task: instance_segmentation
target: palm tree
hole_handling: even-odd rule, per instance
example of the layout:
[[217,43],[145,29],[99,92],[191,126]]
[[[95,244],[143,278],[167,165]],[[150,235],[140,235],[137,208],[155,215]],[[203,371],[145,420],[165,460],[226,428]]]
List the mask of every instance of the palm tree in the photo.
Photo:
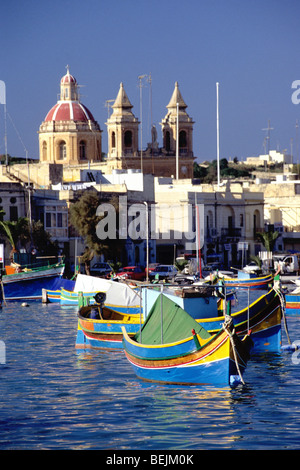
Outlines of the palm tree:
[[268,252],[273,252],[273,251],[277,237],[278,239],[279,233],[278,231],[269,231],[267,232],[257,232],[257,236],[264,246]]
[[[14,259],[14,254],[18,251],[16,247],[19,241],[23,246],[30,238],[28,220],[27,218],[20,218],[16,221],[6,221],[0,220],[0,233],[4,234],[8,240],[11,246],[10,259],[12,262]],[[0,219],[2,219],[6,212],[0,209]]]
[[271,257],[268,256],[268,268],[270,269],[272,254],[275,244],[276,240],[279,236],[279,232],[277,231],[269,231],[267,232],[257,232],[257,236],[262,243],[266,249],[267,253],[271,253]]

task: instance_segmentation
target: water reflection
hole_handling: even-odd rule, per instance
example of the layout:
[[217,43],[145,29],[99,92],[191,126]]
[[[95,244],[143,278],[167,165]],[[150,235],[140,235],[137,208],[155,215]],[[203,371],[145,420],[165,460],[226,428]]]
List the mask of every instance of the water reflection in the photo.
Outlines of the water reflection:
[[[38,303],[34,303],[22,312],[18,304],[4,307],[0,313],[1,339],[6,342],[7,362],[1,369],[0,394],[3,399],[1,405],[0,449],[31,449],[171,449],[214,449],[299,448],[300,416],[299,398],[300,392],[300,366],[292,363],[292,354],[287,353],[277,354],[265,353],[253,356],[248,363],[244,377],[246,384],[233,389],[229,387],[172,386],[143,382],[137,378],[122,351],[88,350],[80,351],[75,348],[77,328],[76,310],[72,308],[62,309],[57,306],[42,306]],[[290,319],[289,328],[292,340],[300,337],[300,319]]]

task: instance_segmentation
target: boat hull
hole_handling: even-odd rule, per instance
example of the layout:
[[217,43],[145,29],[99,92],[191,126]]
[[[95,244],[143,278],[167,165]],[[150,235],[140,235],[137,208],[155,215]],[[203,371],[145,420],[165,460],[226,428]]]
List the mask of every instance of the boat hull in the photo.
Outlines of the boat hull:
[[271,274],[266,276],[261,277],[241,278],[225,278],[221,281],[225,286],[226,287],[247,288],[254,289],[267,289],[269,284],[273,281],[273,275]]
[[130,336],[134,336],[141,328],[141,320],[140,315],[136,314],[125,315],[119,312],[104,307],[103,319],[98,319],[88,318],[89,306],[81,308],[78,315],[78,327],[75,347],[81,349],[89,348],[108,349],[122,349],[123,347],[122,341],[123,339],[122,327],[125,327]]
[[[248,307],[236,313],[231,314],[237,335],[243,337],[250,329],[253,342],[251,353],[268,352],[280,352],[281,346],[281,327],[282,311],[280,297],[272,288],[268,293],[260,297]],[[221,328],[224,321],[224,316],[217,319],[213,319],[209,318],[197,320],[206,330],[213,334],[217,332]]]
[[[237,367],[231,340],[227,332],[222,330],[204,345],[197,346],[193,337],[183,342],[179,342],[174,344],[160,345],[144,345],[136,342],[131,338],[123,328],[123,340],[126,357],[132,366],[134,371],[138,377],[146,381],[163,383],[168,384],[191,385],[201,385],[234,386],[241,382],[240,374],[244,372],[249,354],[250,345],[251,340],[248,336],[243,343],[235,335],[234,339],[234,346],[236,349],[239,371]],[[182,352],[185,348],[186,352]]]
[[286,294],[285,296],[285,300],[286,304],[285,305],[286,309],[285,312],[287,316],[295,316],[300,315],[300,295],[296,294]]
[[46,267],[42,269],[6,275],[2,276],[2,283],[4,291],[4,297],[6,301],[36,300],[42,298],[42,289],[51,289],[55,286],[57,279],[61,277],[64,271],[64,265],[58,265],[56,266]]

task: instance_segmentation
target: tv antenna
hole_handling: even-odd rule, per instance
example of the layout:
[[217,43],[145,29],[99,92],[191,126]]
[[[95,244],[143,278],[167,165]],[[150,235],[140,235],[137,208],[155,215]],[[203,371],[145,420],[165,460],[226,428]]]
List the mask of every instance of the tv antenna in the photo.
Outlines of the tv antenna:
[[270,152],[270,131],[275,129],[273,128],[271,128],[270,125],[270,120],[268,120],[268,128],[261,129],[264,131],[268,131],[267,137],[266,137],[268,145],[268,156]]

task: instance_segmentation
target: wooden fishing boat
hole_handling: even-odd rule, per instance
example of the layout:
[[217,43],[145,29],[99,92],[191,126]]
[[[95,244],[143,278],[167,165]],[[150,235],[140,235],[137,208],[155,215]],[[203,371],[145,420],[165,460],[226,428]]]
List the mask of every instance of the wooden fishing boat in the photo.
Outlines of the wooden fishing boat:
[[61,278],[58,278],[52,287],[52,289],[42,289],[42,302],[45,303],[61,303],[61,290],[62,288],[66,289],[73,290],[75,285],[75,281]]
[[227,324],[214,335],[209,333],[175,302],[161,294],[155,303],[141,330],[132,339],[128,333],[126,326],[122,326],[123,336],[123,342],[126,356],[138,377],[144,380],[169,384],[234,386],[243,381],[242,375],[246,367],[252,342],[248,334],[241,341],[234,331],[232,322]]
[[192,286],[177,286],[171,285],[164,286],[163,284],[160,286],[149,286],[146,288],[142,288],[142,297],[143,311],[145,314],[145,318],[147,317],[156,300],[161,293],[175,302],[195,319],[203,317],[203,316],[211,318],[219,316],[223,314],[219,312],[220,307],[220,297],[218,294],[218,288],[214,286],[198,286],[200,285]]
[[122,341],[123,338],[122,327],[126,326],[129,335],[133,335],[140,329],[143,318],[140,314],[124,313],[118,312],[106,306],[104,302],[104,296],[100,302],[98,296],[104,293],[97,293],[95,304],[81,307],[78,313],[78,328],[76,340],[76,348],[82,349],[87,348],[94,348],[117,349],[123,348]]
[[[63,305],[76,305],[80,306],[83,305],[93,305],[96,303],[95,298],[96,292],[74,292],[66,291],[65,289],[61,289],[60,302]],[[126,315],[131,314],[139,314],[141,310],[141,306],[137,304],[129,305],[124,302],[123,304],[112,303],[106,300],[105,305],[106,307],[118,313]]]
[[43,303],[60,303],[61,299],[61,289],[57,290],[43,289],[42,292],[42,299]]
[[97,292],[105,292],[106,296],[106,300],[105,303],[107,307],[118,312],[128,314],[135,314],[140,313],[141,307],[141,299],[139,291],[124,283],[80,274],[78,273],[73,291],[65,289],[61,289],[61,305],[79,305],[79,301],[83,298],[85,304],[94,304],[95,302],[94,298]]
[[[253,343],[252,353],[269,351],[270,352],[279,352],[281,347],[281,336],[282,300],[280,292],[273,288],[265,294],[261,296],[245,308],[231,315],[237,335],[241,337],[250,329]],[[226,317],[222,316],[218,318],[202,318],[196,320],[208,331],[214,335],[221,327]]]
[[79,293],[79,292],[70,291],[66,289],[62,288],[60,292],[60,303],[63,305],[72,305],[76,306],[79,305],[79,298],[82,297],[90,304],[94,304],[95,302],[94,297],[97,292],[94,291],[84,292]]
[[2,284],[4,292],[4,299],[7,301],[42,299],[42,289],[52,289],[58,278],[61,278],[63,274],[65,266],[61,263],[57,263],[56,265],[44,266],[36,268],[26,268],[23,270],[2,276]]
[[239,278],[232,278],[226,277],[222,278],[222,282],[224,283],[225,287],[247,288],[256,289],[260,289],[264,288],[267,289],[269,283],[273,282],[274,277],[271,273],[267,275],[263,276]]

